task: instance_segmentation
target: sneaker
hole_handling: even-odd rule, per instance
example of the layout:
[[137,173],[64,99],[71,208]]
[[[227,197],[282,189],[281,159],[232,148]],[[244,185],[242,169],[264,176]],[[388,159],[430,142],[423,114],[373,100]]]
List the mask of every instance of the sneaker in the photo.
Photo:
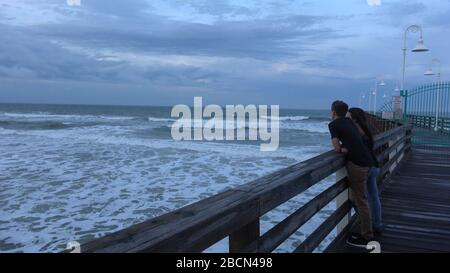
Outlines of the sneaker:
[[367,246],[370,241],[371,240],[367,240],[359,234],[357,233],[352,233],[348,239],[347,240],[347,244],[352,245],[350,246],[358,247],[366,249]]

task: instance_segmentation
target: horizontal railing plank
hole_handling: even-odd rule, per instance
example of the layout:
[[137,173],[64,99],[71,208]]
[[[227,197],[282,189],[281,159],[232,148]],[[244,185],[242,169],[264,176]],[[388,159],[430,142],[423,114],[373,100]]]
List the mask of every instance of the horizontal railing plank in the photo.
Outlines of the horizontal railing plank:
[[409,143],[410,144],[405,144],[395,155],[392,159],[390,159],[388,163],[384,166],[382,168],[380,172],[380,176],[383,177],[387,174],[386,173],[390,172],[390,168],[395,164],[402,155],[404,156],[407,150],[408,150],[411,148],[411,144]]
[[374,137],[375,144],[374,146],[374,150],[378,149],[379,148],[385,144],[390,140],[393,139],[398,136],[401,135],[405,134],[406,131],[411,129],[413,127],[409,125],[403,125],[405,126],[398,127],[389,131],[385,132]]
[[317,229],[300,244],[294,251],[294,253],[302,253],[311,252],[315,250],[319,245],[346,215],[350,211],[352,206],[350,201],[347,201],[340,207],[320,225]]
[[291,235],[314,216],[319,211],[334,199],[348,187],[346,178],[338,182],[321,193],[313,199],[268,231],[261,237],[259,245],[259,252],[271,252],[283,242]]
[[407,140],[411,139],[411,135],[405,135],[399,139],[388,148],[377,155],[377,160],[380,162],[390,154],[398,149],[400,145],[404,144]]

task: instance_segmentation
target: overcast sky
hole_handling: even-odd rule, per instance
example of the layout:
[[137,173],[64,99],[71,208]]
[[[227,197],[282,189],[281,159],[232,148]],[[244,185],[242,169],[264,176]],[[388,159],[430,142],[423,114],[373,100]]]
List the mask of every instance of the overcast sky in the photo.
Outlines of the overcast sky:
[[[182,103],[193,104],[193,96],[203,96],[205,104],[280,104],[282,108],[328,108],[333,99],[343,99],[358,106],[360,94],[375,86],[375,77],[383,77],[387,84],[379,94],[381,102],[383,93],[390,93],[399,85],[402,57],[403,30],[410,24],[423,25],[425,44],[432,50],[427,53],[408,53],[407,88],[434,80],[423,75],[432,58],[441,59],[443,79],[447,79],[450,72],[450,0],[369,0],[272,0],[268,1],[230,0],[166,0],[162,1],[134,0],[0,0],[0,102],[165,105]],[[417,43],[418,35],[411,32],[407,37],[410,50]]]

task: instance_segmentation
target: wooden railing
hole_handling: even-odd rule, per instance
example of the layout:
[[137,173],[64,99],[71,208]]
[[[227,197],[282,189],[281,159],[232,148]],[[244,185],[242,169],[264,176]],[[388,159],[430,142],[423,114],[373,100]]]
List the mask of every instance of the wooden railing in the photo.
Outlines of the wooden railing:
[[395,128],[401,126],[401,124],[393,120],[384,119],[379,117],[378,115],[370,114],[366,114],[368,124],[371,129],[372,133],[375,135],[380,134],[384,132]]
[[[350,215],[351,204],[347,197],[348,193],[347,179],[345,173],[345,159],[333,150],[313,158],[278,171],[249,183],[223,192],[188,206],[86,243],[81,246],[81,252],[201,252],[229,236],[229,252],[272,252],[317,213],[328,204],[336,200],[337,208],[329,217],[296,248],[294,252],[312,252],[324,239],[332,231],[337,227],[339,234],[335,241],[347,231],[352,223]],[[384,180],[388,175],[393,173],[411,148],[411,126],[400,126],[377,135],[375,149],[382,168],[380,180]],[[301,193],[336,172],[336,182],[265,233],[260,235],[260,217]]]

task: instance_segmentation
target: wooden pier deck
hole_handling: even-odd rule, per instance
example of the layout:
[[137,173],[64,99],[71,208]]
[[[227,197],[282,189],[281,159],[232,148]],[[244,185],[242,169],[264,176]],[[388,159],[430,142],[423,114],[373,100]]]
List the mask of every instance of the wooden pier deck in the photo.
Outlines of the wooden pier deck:
[[[430,150],[413,148],[409,156],[399,168],[397,173],[385,184],[381,195],[383,210],[383,220],[385,227],[384,234],[380,239],[382,252],[386,253],[393,252],[418,252],[422,253],[433,252],[450,252],[450,149]],[[358,252],[358,250],[345,245],[342,241],[332,252]]]

